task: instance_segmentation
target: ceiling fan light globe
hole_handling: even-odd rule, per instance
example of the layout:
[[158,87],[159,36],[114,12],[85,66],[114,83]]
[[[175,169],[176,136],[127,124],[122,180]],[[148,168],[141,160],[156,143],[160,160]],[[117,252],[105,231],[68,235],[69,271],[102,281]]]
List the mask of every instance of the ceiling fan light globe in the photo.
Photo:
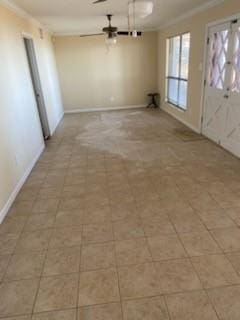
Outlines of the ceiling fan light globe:
[[107,45],[111,46],[112,45],[116,45],[117,43],[117,38],[115,37],[106,37],[105,41]]

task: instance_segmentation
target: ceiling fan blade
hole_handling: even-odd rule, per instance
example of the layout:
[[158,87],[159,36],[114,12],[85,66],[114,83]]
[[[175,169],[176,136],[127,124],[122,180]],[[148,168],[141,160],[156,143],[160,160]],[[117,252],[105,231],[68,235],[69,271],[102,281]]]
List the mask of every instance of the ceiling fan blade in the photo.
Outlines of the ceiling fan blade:
[[[126,36],[124,35],[128,36],[129,34],[129,32],[127,31],[118,31],[117,33],[119,34],[117,35]],[[137,35],[140,36],[142,35],[142,32],[137,32]],[[130,32],[130,35],[132,35],[132,32]]]
[[80,35],[80,37],[88,37],[97,36],[104,35],[104,33],[100,33],[96,34],[90,34]]
[[106,0],[96,0],[98,1],[94,1],[93,4],[97,4],[100,3],[108,1]]

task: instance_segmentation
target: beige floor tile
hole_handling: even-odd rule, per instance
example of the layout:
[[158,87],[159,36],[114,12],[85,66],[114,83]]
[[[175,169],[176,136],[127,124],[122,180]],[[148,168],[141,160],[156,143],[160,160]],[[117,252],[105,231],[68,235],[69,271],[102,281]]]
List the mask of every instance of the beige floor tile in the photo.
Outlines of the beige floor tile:
[[160,236],[156,237],[148,238],[148,242],[151,253],[154,261],[158,261],[172,259],[185,258],[187,255],[184,248],[179,239],[177,235],[168,235],[164,236]]
[[240,283],[240,279],[239,277],[228,260],[224,255],[205,255],[207,256],[195,257],[191,259],[196,270],[199,276],[204,288],[211,288],[229,285],[238,284]]
[[83,243],[87,244],[88,243],[99,243],[103,242],[112,241],[113,239],[112,223],[106,223],[104,224],[96,224],[84,225],[83,228]]
[[19,315],[27,315],[32,313],[33,306],[35,298],[37,291],[39,280],[22,280],[24,281],[8,282],[0,284],[0,317],[7,317]]
[[50,249],[47,254],[45,263],[44,265],[43,276],[52,276],[56,275],[72,273],[76,273],[79,271],[80,257],[80,247],[69,247],[71,248],[66,248]]
[[115,243],[116,253],[116,257],[118,266],[122,266],[134,264],[140,264],[149,262],[153,261],[145,238],[137,238],[137,239],[118,241]]
[[37,214],[44,213],[54,213],[57,211],[59,204],[59,199],[57,198],[55,199],[46,199],[38,200],[35,202],[32,211],[33,209],[33,213]]
[[81,197],[85,193],[86,189],[85,183],[81,183],[83,184],[73,185],[65,185],[62,191],[62,194],[61,194],[63,198]]
[[166,293],[173,293],[187,291],[197,290],[202,288],[200,281],[195,271],[192,266],[191,262],[187,259],[179,259],[181,260],[162,261],[164,262],[155,263],[155,268],[156,268],[160,284],[163,292]]
[[19,201],[29,201],[34,200],[36,199],[39,192],[39,187],[33,186],[29,187],[26,185],[24,185],[20,191],[18,195],[16,200]]
[[44,188],[56,188],[61,186],[62,187],[64,183],[64,176],[60,176],[48,175],[44,182],[42,186]]
[[169,214],[171,222],[172,222],[178,233],[183,233],[198,232],[202,232],[206,231],[206,228],[199,217],[196,214],[192,213],[179,213],[178,210],[174,210]]
[[240,226],[240,206],[239,207],[231,208],[229,208],[225,209],[225,213],[239,226]]
[[143,226],[145,234],[148,237],[160,236],[161,235],[174,234],[176,233],[172,223],[171,223],[170,219],[161,217],[162,218],[156,219],[143,219]]
[[218,203],[214,200],[212,196],[211,196],[207,193],[203,193],[193,198],[188,199],[188,200],[190,204],[195,210],[200,211],[205,211],[214,210],[219,207]]
[[19,238],[19,235],[15,234],[8,234],[4,235],[0,235],[0,255],[3,255],[12,254],[16,246],[17,242]]
[[238,253],[232,253],[226,254],[227,257],[231,263],[238,274],[240,275],[240,252]]
[[10,233],[15,234],[20,234],[22,231],[26,222],[26,217],[24,216],[19,216],[9,217],[7,216],[4,221],[0,224],[0,234],[6,234]]
[[85,179],[82,174],[81,172],[81,174],[77,174],[75,173],[69,172],[65,179],[64,184],[66,186],[71,186],[78,185],[84,183]]
[[72,308],[76,307],[77,298],[78,282],[78,274],[72,274],[70,275],[64,275],[52,277],[42,278],[40,284],[40,286],[37,297],[34,310],[35,313],[47,311],[52,311],[56,310]]
[[98,195],[92,194],[94,195],[88,196],[86,194],[86,200],[85,198],[86,204],[86,208],[91,209],[89,210],[94,210],[94,209],[106,206],[110,205],[109,204],[109,198],[106,196],[102,195]]
[[2,255],[4,256],[0,256],[0,283],[2,279],[8,266],[8,264],[10,260],[11,257],[8,255]]
[[39,191],[38,196],[38,200],[44,199],[59,198],[60,198],[62,191],[62,187],[55,187],[51,188],[41,188]]
[[205,232],[201,233],[191,233],[181,234],[180,237],[183,244],[189,256],[198,256],[208,254],[212,254],[221,253],[221,251],[217,244],[214,240],[209,233]]
[[99,270],[95,271],[83,272],[80,275],[80,280],[79,295],[78,306],[85,306],[115,302],[119,301],[120,299],[119,295],[118,278],[116,269],[112,268],[111,269]]
[[77,310],[75,309],[70,309],[72,310],[67,310],[52,312],[45,312],[37,314],[34,314],[31,319],[34,320],[76,320],[76,316]]
[[11,208],[8,214],[8,216],[28,216],[32,213],[32,209],[34,202],[35,201],[18,201],[20,202],[15,202]]
[[53,230],[53,232],[49,247],[52,248],[68,247],[77,246],[81,245],[82,239],[82,227],[80,226],[78,227],[72,227],[58,228]]
[[25,225],[24,230],[25,231],[33,231],[37,230],[50,228],[53,226],[55,219],[55,214],[51,214],[49,213],[47,214],[38,214],[30,216]]
[[219,317],[219,319],[228,320],[239,320],[240,318],[240,303],[239,305],[240,297],[240,287],[239,285],[237,286],[232,286],[223,288],[209,289],[208,292],[209,297],[215,308]]
[[86,224],[100,224],[111,221],[111,211],[110,206],[106,205],[107,206],[101,206],[94,208],[91,209],[87,208],[85,214],[84,212],[83,223]]
[[60,211],[72,210],[79,209],[84,209],[85,207],[85,201],[84,197],[73,197],[71,198],[62,198],[60,201],[58,209]]
[[114,244],[110,242],[108,243],[93,244],[83,246],[82,248],[81,255],[81,270],[83,271],[87,271],[101,269],[111,268],[116,266],[115,255],[115,251]]
[[143,226],[140,219],[133,219],[129,218],[131,219],[127,219],[119,221],[113,223],[113,227],[114,235],[115,240],[128,240],[128,239],[144,237],[145,236]]
[[84,210],[82,209],[74,209],[76,210],[64,211],[59,211],[56,216],[55,223],[55,227],[70,227],[74,226],[81,225],[83,224],[84,212]]
[[218,204],[223,208],[228,208],[240,206],[240,199],[238,194],[237,193],[229,192],[227,193],[222,193],[215,195],[213,195],[213,197]]
[[110,303],[112,304],[99,305],[87,307],[80,308],[78,312],[78,320],[122,320],[122,314],[121,307],[120,303]]
[[12,317],[8,318],[10,317],[6,318],[1,318],[1,320],[31,320],[31,316],[21,316],[19,317]]
[[111,206],[112,221],[115,222],[121,220],[128,219],[130,218],[135,219],[139,217],[137,211],[135,203],[124,203],[124,202],[120,204],[115,206]]
[[159,199],[158,201],[149,201],[142,204],[137,208],[139,213],[140,214],[142,219],[145,219],[160,215],[162,214],[162,210]]
[[124,299],[130,299],[139,298],[153,296],[161,294],[161,290],[159,282],[156,271],[152,262],[147,264],[143,264],[123,267],[119,268],[119,275],[120,287],[121,297]]
[[50,229],[43,229],[45,230],[40,230],[22,233],[21,237],[20,237],[15,250],[15,253],[25,252],[38,251],[46,250],[48,247],[49,241],[52,234],[52,230]]
[[172,320],[218,320],[218,318],[205,292],[203,291],[199,291],[197,292],[183,293],[167,296],[167,304],[171,319]]
[[143,320],[141,319],[148,320],[169,320],[168,313],[164,299],[161,297],[153,297],[153,298],[125,301],[123,303],[123,310],[124,320]]
[[41,274],[45,257],[46,252],[36,252],[34,253],[14,255],[12,256],[7,269],[4,279],[4,281],[20,280],[27,279],[36,278],[41,276]]
[[216,210],[206,211],[198,212],[198,214],[202,220],[203,222],[209,230],[214,229],[221,228],[234,227],[236,226],[232,219],[230,219],[228,215],[224,213],[225,212],[218,209]]
[[225,229],[212,230],[212,232],[211,232],[213,236],[219,245],[224,251],[225,252],[240,251],[240,228],[223,228]]

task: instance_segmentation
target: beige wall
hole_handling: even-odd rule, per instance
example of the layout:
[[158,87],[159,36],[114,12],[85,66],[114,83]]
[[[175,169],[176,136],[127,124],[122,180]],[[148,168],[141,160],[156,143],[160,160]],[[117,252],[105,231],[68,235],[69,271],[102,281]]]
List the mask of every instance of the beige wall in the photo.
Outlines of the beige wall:
[[[159,59],[159,90],[162,94],[162,108],[171,114],[180,119],[184,122],[197,130],[200,130],[201,106],[202,82],[203,73],[200,69],[201,62],[203,63],[205,39],[206,24],[240,13],[240,0],[226,0],[223,4],[214,7],[204,12],[200,13],[173,26],[159,32],[159,51],[158,55]],[[188,108],[186,112],[174,108],[165,102],[165,87],[166,53],[166,39],[171,36],[181,33],[191,31],[190,67],[188,99]]]
[[157,90],[157,32],[146,33],[137,39],[133,39],[128,37],[119,37],[117,45],[111,48],[109,53],[106,52],[104,37],[100,36],[95,37],[81,38],[78,36],[68,36],[56,37],[54,43],[57,62],[63,98],[64,107],[66,111],[77,109],[100,108],[146,104],[146,97],[147,93]]
[[40,40],[38,27],[28,19],[18,17],[17,15],[0,5],[0,59],[1,63],[0,80],[0,221],[3,218],[17,191],[32,165],[44,146],[37,109],[34,95],[23,41],[22,34],[24,32],[32,36],[34,40],[37,57],[50,126],[52,132],[62,116],[62,107],[54,56],[51,39],[47,33],[44,33],[44,40]]

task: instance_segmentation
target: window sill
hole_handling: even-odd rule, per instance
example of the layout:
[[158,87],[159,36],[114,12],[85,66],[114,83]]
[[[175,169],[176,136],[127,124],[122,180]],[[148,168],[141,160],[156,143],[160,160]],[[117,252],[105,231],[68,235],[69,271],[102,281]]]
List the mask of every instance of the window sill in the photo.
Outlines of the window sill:
[[167,100],[165,102],[172,108],[176,110],[180,111],[184,113],[187,111],[187,108],[185,109]]

